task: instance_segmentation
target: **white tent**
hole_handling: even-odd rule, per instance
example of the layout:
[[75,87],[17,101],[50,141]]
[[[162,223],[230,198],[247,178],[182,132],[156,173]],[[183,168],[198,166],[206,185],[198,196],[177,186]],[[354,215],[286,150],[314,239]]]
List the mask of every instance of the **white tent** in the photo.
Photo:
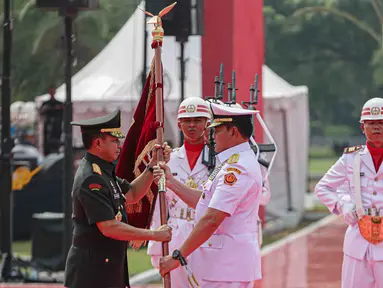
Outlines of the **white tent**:
[[270,181],[272,197],[270,202],[266,207],[266,211],[271,214],[282,218],[287,226],[295,226],[300,219],[304,209],[304,198],[307,188],[308,155],[309,139],[309,122],[308,89],[306,86],[292,86],[266,66],[263,66],[263,73],[264,119],[272,135],[278,146],[278,152],[271,172]]
[[[137,9],[131,17],[110,42],[95,58],[72,78],[72,89],[73,117],[75,121],[98,116],[112,111],[117,108],[121,109],[123,122],[122,130],[126,132],[130,125],[132,114],[141,94],[141,75],[143,68],[144,51],[143,47],[144,37],[143,33],[144,13]],[[170,128],[165,130],[165,139],[178,139],[179,135],[176,122],[172,121],[176,115],[180,99],[179,62],[178,58],[179,46],[174,37],[165,37],[162,57],[164,68],[164,89],[166,104],[165,125]],[[185,54],[187,58],[185,91],[186,96],[202,96],[201,78],[195,75],[201,75],[200,36],[190,37],[189,42],[185,49]],[[154,52],[151,48],[150,38],[147,42],[147,60],[146,69],[149,68]],[[65,85],[61,85],[56,91],[56,100],[65,101]],[[74,146],[81,145],[80,131],[76,126],[73,131]],[[49,95],[43,95],[36,98],[38,105],[49,98]],[[150,36],[152,26],[147,25],[147,31]]]
[[[100,115],[118,108],[122,109],[123,125],[122,130],[127,133],[134,109],[141,92],[141,82],[140,77],[143,67],[143,32],[144,12],[137,10],[108,45],[85,67],[72,78],[72,87],[73,116],[74,120],[79,120]],[[266,122],[275,138],[280,149],[271,176],[272,199],[270,205],[270,212],[282,216],[287,209],[286,203],[287,193],[286,178],[290,179],[290,186],[293,193],[293,206],[296,211],[302,211],[306,179],[308,142],[308,104],[307,87],[294,87],[272,72],[268,67],[263,66],[263,93],[265,108],[264,113]],[[179,61],[178,62],[179,49],[178,44],[173,37],[165,37],[162,58],[165,70],[164,87],[166,104],[165,115],[165,133],[165,140],[171,140],[177,145],[179,137],[177,125],[175,120],[180,100]],[[202,97],[201,56],[201,36],[192,36],[185,47],[186,67],[186,81],[185,85],[186,97],[191,96]],[[61,85],[57,90],[56,98],[61,101],[65,101],[65,85]],[[73,137],[75,146],[80,145],[81,141],[79,129],[75,127]],[[148,57],[146,67],[149,67],[153,54],[149,39],[147,45]],[[39,104],[49,98],[48,94],[36,98]],[[288,109],[285,122],[281,109]],[[286,162],[285,155],[292,159]],[[149,34],[152,27],[147,27]],[[287,142],[283,141],[286,134]],[[289,170],[285,168],[287,162]],[[289,151],[286,155],[286,146]]]

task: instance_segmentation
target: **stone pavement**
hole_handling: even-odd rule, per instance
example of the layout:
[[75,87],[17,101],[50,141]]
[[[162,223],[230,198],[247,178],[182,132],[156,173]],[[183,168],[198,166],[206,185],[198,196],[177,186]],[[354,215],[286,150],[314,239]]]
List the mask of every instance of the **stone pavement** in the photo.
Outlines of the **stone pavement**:
[[[342,257],[343,257],[342,248],[344,234],[346,226],[339,217],[329,216],[304,229],[262,249],[263,280],[254,282],[254,288],[340,288]],[[0,284],[0,288],[62,288],[62,285],[44,284]],[[153,288],[162,287],[162,285],[146,285],[142,286],[134,286],[131,288]]]

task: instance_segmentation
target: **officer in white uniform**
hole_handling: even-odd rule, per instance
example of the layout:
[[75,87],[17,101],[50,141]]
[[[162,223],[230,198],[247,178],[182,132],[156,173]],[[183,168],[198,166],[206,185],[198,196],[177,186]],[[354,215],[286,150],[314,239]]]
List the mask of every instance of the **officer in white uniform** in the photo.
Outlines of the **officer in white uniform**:
[[[261,165],[261,168],[263,183],[262,193],[260,197],[260,205],[262,206],[266,206],[269,202],[271,198],[270,188],[269,183],[269,179],[265,179],[267,172],[267,168]],[[260,247],[262,247],[263,241],[263,233],[262,222],[259,216],[258,217],[258,242]],[[233,107],[241,109],[243,109],[243,108],[239,103],[231,104],[226,104],[222,102],[222,105],[225,105],[229,107]]]
[[[196,224],[190,235],[178,249],[171,251],[171,255],[162,258],[160,262],[160,273],[163,275],[179,266],[184,259],[190,260],[190,266],[201,288],[214,288],[219,287],[242,288],[253,287],[253,281],[261,278],[261,257],[257,234],[257,225],[258,213],[262,191],[262,175],[259,163],[249,144],[249,139],[253,130],[251,116],[255,111],[234,108],[211,103],[214,120],[210,126],[215,128],[214,134],[216,155],[216,167],[206,183],[202,186],[202,191],[187,187],[175,179],[167,166],[161,164],[161,168],[165,170],[167,187],[172,190],[191,207],[196,207]],[[163,172],[156,166],[154,172],[155,179],[158,179]]]
[[[383,208],[383,168],[381,163],[383,156],[383,98],[373,98],[366,102],[362,111],[360,121],[367,140],[366,145],[360,145],[346,148],[339,160],[333,165],[316,186],[315,192],[318,197],[329,209],[332,213],[343,216],[345,223],[349,225],[345,235],[343,251],[344,255],[342,271],[342,288],[383,288],[383,230],[382,224]],[[340,187],[343,193],[347,187],[349,195],[343,195],[335,191]]]
[[[210,123],[211,116],[208,103],[198,97],[189,97],[183,101],[180,105],[177,118],[179,128],[184,136],[184,144],[179,148],[174,149],[170,156],[170,160],[168,165],[172,171],[175,178],[189,187],[196,188],[202,184],[202,182],[208,178],[208,167],[202,163],[203,155],[208,156],[208,147],[204,143],[204,136],[206,128]],[[172,251],[179,247],[188,236],[194,227],[195,211],[186,204],[174,193],[169,189],[166,194],[166,198],[169,217],[167,223],[172,229],[173,234],[171,242],[169,244],[169,250]],[[171,272],[171,286],[177,288],[188,287],[188,280],[186,275],[184,269],[181,267]],[[159,260],[162,255],[162,247],[160,242],[150,241],[148,245],[148,253],[151,257],[153,267],[159,269]],[[158,197],[151,226],[151,229],[155,229],[160,226],[160,213]],[[194,156],[196,161],[192,169],[193,164],[189,161],[187,149],[194,149]],[[204,148],[204,152],[199,150]],[[201,152],[198,157],[198,152]]]

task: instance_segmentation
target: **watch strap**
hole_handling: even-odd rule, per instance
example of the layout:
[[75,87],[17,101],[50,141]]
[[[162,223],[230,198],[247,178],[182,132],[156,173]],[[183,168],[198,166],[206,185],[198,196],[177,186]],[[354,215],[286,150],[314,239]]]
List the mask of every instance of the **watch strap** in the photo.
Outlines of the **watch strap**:
[[152,173],[154,172],[154,168],[152,166],[148,165],[147,164],[146,169]]

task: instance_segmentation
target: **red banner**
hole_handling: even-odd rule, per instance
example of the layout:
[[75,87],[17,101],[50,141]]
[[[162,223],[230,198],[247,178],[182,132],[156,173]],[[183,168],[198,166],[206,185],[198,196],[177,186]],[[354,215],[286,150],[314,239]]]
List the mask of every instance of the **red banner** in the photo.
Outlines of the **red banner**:
[[[116,171],[117,176],[131,182],[143,172],[149,162],[149,156],[156,139],[156,112],[154,62],[153,61],[139,102],[135,110],[132,122],[125,140],[117,166]],[[127,204],[126,208],[128,217],[128,223],[133,226],[144,229],[149,228],[151,219],[153,213],[155,201],[158,194],[157,185],[152,184],[150,190],[138,203],[132,204]],[[142,242],[137,245],[133,243],[134,247],[141,246]]]

